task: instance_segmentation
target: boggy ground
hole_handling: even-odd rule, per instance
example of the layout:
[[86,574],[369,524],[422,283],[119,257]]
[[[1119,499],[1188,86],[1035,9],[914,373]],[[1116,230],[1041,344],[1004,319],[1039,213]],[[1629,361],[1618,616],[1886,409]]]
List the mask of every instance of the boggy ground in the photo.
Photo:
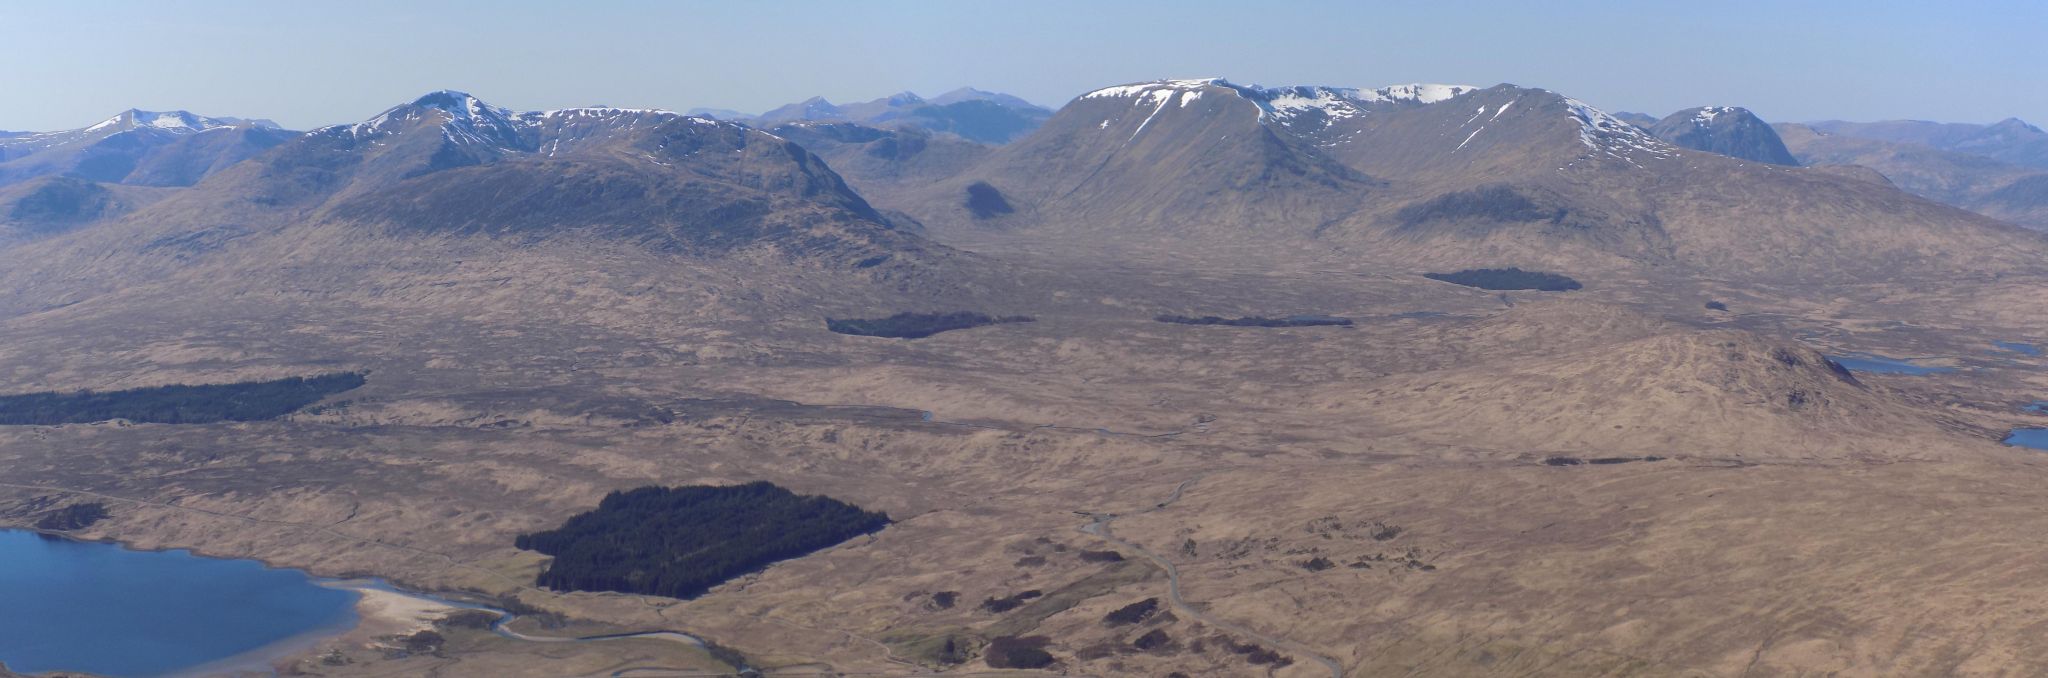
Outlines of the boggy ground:
[[[817,306],[753,289],[707,270],[652,274],[649,263],[598,253],[523,270],[467,270],[399,279],[338,262],[322,293],[244,294],[230,302],[157,290],[7,318],[0,371],[17,390],[103,388],[365,368],[370,384],[282,421],[188,426],[109,424],[0,428],[0,523],[22,526],[64,501],[103,501],[113,515],[84,533],[148,548],[180,547],[543,609],[575,622],[533,635],[676,629],[733,649],[769,674],[991,673],[978,649],[993,636],[1042,636],[1059,672],[1093,675],[1454,675],[2024,675],[2048,670],[2040,644],[2048,459],[1995,444],[2003,428],[2038,419],[2014,407],[2048,393],[2048,361],[1986,351],[1988,341],[2048,338],[2048,280],[2032,278],[1805,289],[1569,271],[1589,288],[1564,295],[1482,292],[1421,279],[1393,266],[1322,269],[1013,258],[1044,294],[971,297],[981,312],[1034,315],[1039,322],[956,331],[917,341],[838,336],[823,329],[826,314],[897,311],[886,300],[841,298]],[[515,534],[555,525],[615,488],[757,479],[886,511],[897,521],[883,532],[737,580],[693,601],[532,589],[542,558],[510,547]],[[335,638],[283,668],[301,675],[682,675],[718,667],[714,659],[655,641],[543,644],[452,627],[438,649],[401,655],[386,651],[400,630]],[[1835,374],[1816,350],[1945,357],[1959,371],[1930,377]],[[1157,324],[1158,313],[1237,315],[1319,313],[1356,318],[1357,327],[1239,328]],[[1161,610],[1136,625],[1109,625],[1107,613],[1152,597]],[[1041,592],[1000,613],[983,601]]]

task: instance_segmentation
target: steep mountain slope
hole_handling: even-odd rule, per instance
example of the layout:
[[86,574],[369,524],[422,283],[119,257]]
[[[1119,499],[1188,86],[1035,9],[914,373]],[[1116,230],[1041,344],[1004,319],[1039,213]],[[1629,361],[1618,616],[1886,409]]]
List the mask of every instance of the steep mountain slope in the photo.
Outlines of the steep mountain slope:
[[795,122],[849,122],[888,128],[907,128],[950,134],[974,142],[996,144],[1009,142],[1038,127],[1051,115],[1051,111],[1010,95],[961,87],[929,101],[909,91],[870,101],[837,106],[819,97],[779,107],[754,118],[749,122],[766,127]]
[[[1317,87],[1260,88],[1211,79],[1144,83],[1097,90],[1076,99],[1033,135],[1004,147],[949,182],[929,187],[905,208],[943,237],[968,237],[978,229],[1034,232],[1066,242],[1155,248],[1180,239],[1232,246],[1234,255],[1264,250],[1340,250],[1420,267],[1521,264],[1583,270],[1677,266],[1698,275],[1781,279],[1913,275],[1942,271],[2037,267],[2048,242],[2005,225],[1839,172],[1776,167],[1680,148],[1581,102],[1548,91],[1508,85],[1490,87],[1408,86],[1371,90]],[[974,186],[999,193],[1012,210],[992,216],[965,207]]]
[[72,176],[94,181],[154,186],[189,186],[212,172],[241,161],[296,135],[266,122],[199,116],[184,111],[156,112],[129,110],[92,126],[74,130],[23,135],[0,139],[0,186],[50,175]]
[[1824,121],[1808,124],[1815,129],[1830,134],[1882,141],[1917,144],[1940,150],[1977,155],[2017,165],[2048,170],[2048,133],[2014,117],[1990,125],[1903,120],[1872,122]]
[[1715,153],[1736,158],[1779,165],[1795,165],[1799,164],[1772,128],[1748,110],[1738,107],[1710,106],[1681,110],[1648,127],[1649,131],[1659,138],[1684,148]]
[[1885,141],[1824,132],[1807,125],[1782,124],[1775,126],[1795,156],[1807,165],[1853,165],[1874,169],[1892,183],[1919,196],[2039,230],[2048,230],[2048,171],[2008,163],[1982,156],[1941,150],[1915,143]]

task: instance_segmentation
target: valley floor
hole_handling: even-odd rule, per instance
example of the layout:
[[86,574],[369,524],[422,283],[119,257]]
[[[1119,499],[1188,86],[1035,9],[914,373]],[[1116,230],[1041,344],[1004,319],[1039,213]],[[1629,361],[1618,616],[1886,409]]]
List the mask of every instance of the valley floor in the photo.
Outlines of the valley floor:
[[[1050,281],[1043,297],[980,297],[977,311],[1039,318],[909,341],[831,334],[806,306],[754,315],[707,312],[745,292],[702,278],[588,282],[583,299],[492,285],[490,271],[374,284],[353,295],[187,300],[166,292],[7,318],[0,376],[29,390],[121,387],[366,369],[369,385],[279,421],[196,425],[104,424],[0,428],[0,525],[26,525],[55,503],[98,500],[113,514],[83,535],[356,576],[528,610],[533,638],[673,629],[734,650],[767,675],[1021,675],[943,652],[1000,637],[1043,636],[1060,672],[1085,675],[2022,675],[2048,671],[2039,636],[2048,570],[2036,537],[2048,527],[2048,458],[1997,444],[2005,429],[2045,419],[2018,407],[2048,395],[2048,359],[1992,350],[1991,342],[2048,339],[2048,279],[1809,290],[1585,275],[1579,293],[1483,292],[1399,274],[1345,270],[1176,270],[1146,262],[1040,262],[1016,259]],[[897,522],[883,531],[727,584],[693,601],[533,588],[543,557],[512,548],[513,535],[555,526],[613,489],[761,480],[887,512]],[[695,675],[727,666],[703,650],[657,639],[555,644],[444,624],[442,645],[413,653],[392,650],[434,621],[369,614],[370,623],[283,666],[288,675]],[[1926,376],[1836,375],[1819,356],[1845,352],[1928,358],[1955,371]],[[1156,314],[1352,317],[1354,327],[1219,327],[1157,323]],[[1106,621],[1108,613],[1150,598],[1162,604],[1136,625]],[[518,293],[535,297],[516,318],[473,309]],[[1033,589],[1044,594],[1000,613],[982,604]],[[398,299],[433,312],[384,313]]]

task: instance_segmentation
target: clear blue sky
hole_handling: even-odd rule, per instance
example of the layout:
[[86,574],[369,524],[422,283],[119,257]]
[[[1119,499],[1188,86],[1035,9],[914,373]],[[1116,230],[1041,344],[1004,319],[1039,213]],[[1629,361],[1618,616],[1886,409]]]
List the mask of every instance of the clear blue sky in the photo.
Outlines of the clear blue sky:
[[1702,104],[1745,105],[1771,120],[1911,118],[1987,122],[2013,116],[2048,125],[2048,0],[1605,1],[1273,2],[1012,0],[1005,2],[451,2],[184,2],[180,1],[0,1],[0,129],[38,130],[80,127],[131,106],[272,119],[295,129],[358,120],[435,88],[461,89],[515,110],[601,104],[682,110],[703,105],[753,112],[818,94],[843,103],[909,90],[929,95],[964,85],[1006,91],[1052,107],[1097,86],[1165,77],[1224,76],[1243,83],[1369,86],[1415,81],[1483,85],[1506,82],[1557,90],[1609,110],[1656,113]]

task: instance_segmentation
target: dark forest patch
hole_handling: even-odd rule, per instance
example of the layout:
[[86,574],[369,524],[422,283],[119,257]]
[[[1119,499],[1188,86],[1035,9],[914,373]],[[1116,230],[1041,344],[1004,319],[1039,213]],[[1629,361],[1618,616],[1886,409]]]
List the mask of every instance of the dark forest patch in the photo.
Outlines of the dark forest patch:
[[928,337],[943,332],[999,324],[1034,322],[1031,316],[991,316],[975,312],[959,311],[947,313],[899,313],[885,318],[869,319],[826,319],[827,329],[836,333],[859,336],[912,339]]
[[1122,554],[1116,551],[1110,550],[1083,550],[1078,553],[1078,557],[1085,562],[1120,562],[1125,560]]
[[1054,658],[1043,649],[1049,642],[1049,638],[1042,636],[1000,636],[991,639],[984,651],[984,657],[989,666],[996,668],[1036,669],[1048,666],[1054,662]]
[[175,385],[104,392],[82,391],[70,393],[45,392],[0,397],[0,425],[49,425],[98,422],[122,419],[140,423],[194,424],[224,421],[259,421],[284,416],[330,395],[363,386],[366,377],[361,373],[340,373],[320,376],[208,385]]
[[1135,624],[1142,622],[1151,617],[1158,609],[1160,602],[1158,598],[1149,598],[1124,606],[1105,615],[1104,620],[1105,624],[1113,626]]
[[1424,273],[1425,278],[1481,289],[1500,291],[1514,290],[1567,291],[1582,289],[1582,284],[1566,275],[1535,271],[1525,271],[1518,268],[1510,267],[1499,269],[1468,269],[1450,273]]
[[684,598],[700,595],[716,585],[783,560],[800,557],[885,528],[888,516],[826,497],[799,495],[762,480],[737,486],[646,487],[608,494],[595,510],[572,517],[559,529],[518,536],[515,546],[555,556],[536,583],[557,590],[612,591]]
[[73,504],[49,513],[41,517],[34,525],[36,529],[54,531],[72,531],[86,528],[109,516],[103,504],[94,502]]
[[1159,315],[1154,318],[1156,322],[1190,325],[1213,325],[1239,327],[1269,327],[1350,326],[1354,324],[1351,319],[1331,316],[1313,315],[1300,315],[1281,317],[1248,316],[1237,318],[1225,318],[1217,316],[1207,316],[1195,317],[1175,315]]
[[1015,212],[1014,208],[997,188],[985,182],[978,181],[966,187],[966,199],[964,205],[976,219],[987,219]]

